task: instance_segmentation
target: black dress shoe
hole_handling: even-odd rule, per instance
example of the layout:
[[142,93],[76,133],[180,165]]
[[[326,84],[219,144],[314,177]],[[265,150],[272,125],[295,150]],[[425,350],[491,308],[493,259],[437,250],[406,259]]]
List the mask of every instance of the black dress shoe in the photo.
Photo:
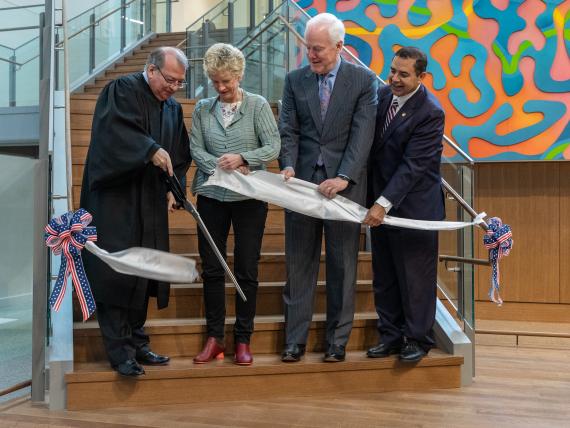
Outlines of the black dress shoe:
[[113,367],[120,375],[128,377],[134,377],[139,376],[145,374],[144,368],[138,364],[136,360],[132,359],[129,359]]
[[399,356],[399,361],[407,363],[415,363],[420,361],[423,357],[427,355],[427,353],[416,341],[412,340],[408,340],[403,346]]
[[330,345],[328,348],[327,352],[325,354],[323,361],[326,362],[340,362],[345,360],[345,346],[339,345]]
[[168,356],[159,355],[149,350],[147,351],[137,351],[136,355],[136,359],[138,363],[146,365],[167,365],[170,359]]
[[391,355],[400,353],[401,347],[396,345],[392,345],[380,343],[373,347],[369,348],[366,355],[370,358],[383,358],[387,357]]
[[287,344],[284,349],[282,353],[281,360],[284,362],[298,362],[305,353],[305,345],[301,344]]

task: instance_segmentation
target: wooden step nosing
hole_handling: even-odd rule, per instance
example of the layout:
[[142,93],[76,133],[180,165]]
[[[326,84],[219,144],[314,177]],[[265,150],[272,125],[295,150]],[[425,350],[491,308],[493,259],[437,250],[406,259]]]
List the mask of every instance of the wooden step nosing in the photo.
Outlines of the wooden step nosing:
[[[138,378],[136,382],[170,379],[205,378],[220,378],[248,376],[302,374],[347,371],[376,370],[396,370],[407,371],[411,367],[404,363],[399,362],[396,356],[383,359],[370,359],[363,357],[364,351],[349,351],[345,361],[333,364],[322,362],[322,353],[307,353],[299,363],[281,363],[279,355],[275,355],[275,362],[262,364],[256,363],[246,367],[233,365],[229,356],[224,362],[214,362],[207,365],[195,365],[184,368],[169,368],[169,366],[155,367],[146,370],[146,375]],[[123,378],[112,370],[98,371],[78,371],[65,374],[65,383],[107,382],[114,381],[132,382],[132,380]],[[434,356],[429,354],[414,366],[414,368],[442,366],[461,366],[464,362],[463,357],[443,354]]]

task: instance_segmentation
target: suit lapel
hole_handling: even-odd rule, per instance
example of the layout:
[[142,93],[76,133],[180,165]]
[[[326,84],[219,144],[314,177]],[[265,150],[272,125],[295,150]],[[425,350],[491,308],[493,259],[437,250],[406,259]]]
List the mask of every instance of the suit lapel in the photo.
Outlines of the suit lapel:
[[310,111],[314,121],[317,125],[317,129],[321,130],[322,126],[322,122],[320,110],[320,102],[318,90],[318,84],[316,75],[308,68],[305,74],[303,82],[303,86],[306,93]]
[[350,81],[345,63],[341,59],[341,64],[338,71],[329,103],[323,126],[323,135],[327,129],[334,128],[330,126],[332,122],[334,122],[335,117],[339,109],[345,104],[344,95],[348,93],[351,82]]

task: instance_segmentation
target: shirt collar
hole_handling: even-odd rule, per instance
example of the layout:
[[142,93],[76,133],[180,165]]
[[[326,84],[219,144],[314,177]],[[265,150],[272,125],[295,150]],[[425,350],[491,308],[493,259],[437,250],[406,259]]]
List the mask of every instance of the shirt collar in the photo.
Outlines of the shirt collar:
[[334,68],[326,74],[324,75],[318,75],[319,80],[320,80],[324,78],[324,76],[335,77],[338,73],[341,63],[341,60],[339,56]]
[[147,71],[145,69],[143,72],[144,81],[145,80],[147,84],[149,83]]
[[394,96],[393,100],[394,99],[397,99],[398,103],[398,107],[400,108],[416,93],[419,89],[421,85],[421,82],[416,89],[410,93],[400,97]]

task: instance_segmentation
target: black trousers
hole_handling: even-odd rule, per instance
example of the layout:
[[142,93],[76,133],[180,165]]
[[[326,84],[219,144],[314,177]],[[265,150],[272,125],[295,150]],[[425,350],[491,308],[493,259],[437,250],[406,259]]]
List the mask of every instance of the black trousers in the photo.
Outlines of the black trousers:
[[437,285],[438,232],[385,227],[381,226],[371,229],[374,298],[377,312],[379,317],[378,326],[381,342],[395,345],[400,344],[404,337],[415,340],[427,351],[434,345],[432,328],[435,321]]
[[[226,258],[227,248],[227,239],[231,225],[234,232],[234,274],[247,299],[245,303],[236,292],[235,303],[236,320],[234,327],[235,343],[248,343],[253,332],[258,284],[258,264],[260,256],[261,245],[268,208],[267,203],[251,199],[232,202],[223,202],[203,196],[198,196],[197,208],[220,252]],[[208,336],[222,339],[224,335],[225,317],[226,313],[225,304],[225,271],[212,250],[204,235],[199,231],[198,237],[199,251],[202,262],[202,276],[204,287],[204,301]]]
[[96,302],[97,308],[97,318],[102,336],[104,345],[110,364],[114,367],[127,360],[135,358],[137,351],[145,352],[149,350],[149,338],[144,331],[144,325],[146,321],[148,304],[149,297],[147,293],[143,307],[137,309],[120,307],[100,302]]

